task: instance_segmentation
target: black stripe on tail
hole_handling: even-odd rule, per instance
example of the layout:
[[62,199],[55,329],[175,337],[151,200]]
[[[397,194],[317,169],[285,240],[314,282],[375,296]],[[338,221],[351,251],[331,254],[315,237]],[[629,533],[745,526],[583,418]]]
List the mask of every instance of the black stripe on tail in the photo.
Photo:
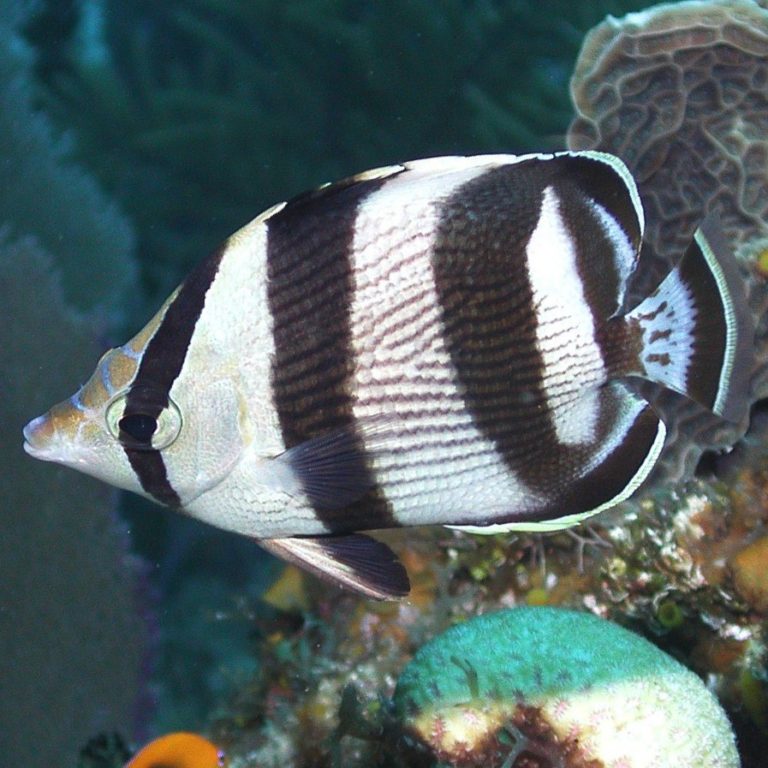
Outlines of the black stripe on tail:
[[643,344],[641,359],[644,377],[685,395],[725,419],[739,423],[745,416],[749,403],[748,392],[754,336],[754,328],[745,296],[743,280],[717,218],[711,215],[701,225],[681,260],[653,294],[627,315],[627,319],[639,323]]

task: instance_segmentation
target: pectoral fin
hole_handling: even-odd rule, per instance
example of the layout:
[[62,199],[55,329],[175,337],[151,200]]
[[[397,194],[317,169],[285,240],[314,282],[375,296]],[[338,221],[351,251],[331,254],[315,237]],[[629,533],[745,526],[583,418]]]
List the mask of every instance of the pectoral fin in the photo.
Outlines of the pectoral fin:
[[392,550],[381,542],[361,534],[331,537],[267,539],[258,540],[258,544],[275,556],[309,571],[324,580],[370,598],[379,600],[396,599],[406,596],[411,588],[406,571]]
[[392,417],[382,415],[359,420],[353,425],[339,428],[311,438],[292,447],[280,455],[270,459],[264,482],[274,488],[294,496],[305,496],[314,507],[320,509],[339,509],[361,499],[375,484],[375,477],[370,468],[370,459],[375,453],[392,448],[396,443],[397,436],[396,423]]

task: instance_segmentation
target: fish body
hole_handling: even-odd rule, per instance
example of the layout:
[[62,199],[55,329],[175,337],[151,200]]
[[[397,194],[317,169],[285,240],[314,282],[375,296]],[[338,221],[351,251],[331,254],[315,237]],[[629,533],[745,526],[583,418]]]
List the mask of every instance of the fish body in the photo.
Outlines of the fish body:
[[646,478],[663,448],[667,428],[651,406],[626,384],[637,376],[686,395],[724,419],[741,420],[747,411],[746,385],[738,373],[753,333],[741,299],[739,275],[714,221],[705,220],[687,251],[655,292],[633,307],[626,307],[627,286],[637,265],[645,222],[634,180],[618,157],[596,152],[565,152],[545,155],[444,157],[375,169],[272,207],[235,234],[193,271],[137,336],[102,357],[92,377],[76,394],[26,426],[25,449],[35,457],[65,464],[225,529],[252,537],[275,554],[372,597],[392,597],[408,592],[407,576],[389,548],[355,532],[399,526],[443,524],[478,532],[557,529],[572,525],[629,497]]

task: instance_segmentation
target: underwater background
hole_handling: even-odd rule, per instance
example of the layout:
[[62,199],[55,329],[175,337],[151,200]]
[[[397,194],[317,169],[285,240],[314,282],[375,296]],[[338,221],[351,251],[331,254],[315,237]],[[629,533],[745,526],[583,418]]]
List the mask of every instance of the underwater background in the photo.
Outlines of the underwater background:
[[[753,0],[681,3],[680,29],[697,14],[721,32],[707,39],[677,32],[668,38],[691,54],[674,59],[678,73],[695,72],[715,88],[687,101],[689,80],[681,75],[678,95],[655,88],[659,62],[632,80],[632,51],[575,64],[588,32],[605,18],[649,8],[652,2],[545,0],[302,0],[280,3],[252,0],[0,0],[0,303],[5,318],[0,345],[3,482],[0,545],[0,752],[10,765],[120,767],[146,739],[177,729],[203,732],[221,746],[232,766],[455,765],[446,758],[389,754],[384,720],[397,678],[417,648],[452,625],[502,607],[543,605],[579,608],[632,629],[695,672],[720,699],[735,730],[743,766],[762,766],[768,743],[768,521],[766,421],[759,401],[768,395],[764,282],[768,267],[768,10]],[[758,325],[752,427],[725,433],[689,414],[674,398],[659,407],[683,412],[667,461],[637,498],[587,527],[559,535],[474,537],[441,529],[388,532],[387,539],[413,574],[414,594],[402,604],[377,604],[332,592],[251,544],[23,454],[21,428],[28,419],[75,389],[103,351],[132,335],[195,264],[234,231],[275,201],[367,168],[433,155],[551,150],[568,147],[616,151],[639,177],[659,261],[690,236],[700,207],[716,200],[750,285],[750,305]],[[696,128],[715,103],[725,115],[720,156],[701,148]],[[599,100],[589,112],[594,82],[607,83],[615,103],[604,120]],[[674,151],[667,166],[654,159],[657,125]],[[711,174],[702,181],[681,174],[699,160]],[[703,450],[737,443],[724,458]],[[582,86],[569,90],[575,66]]]

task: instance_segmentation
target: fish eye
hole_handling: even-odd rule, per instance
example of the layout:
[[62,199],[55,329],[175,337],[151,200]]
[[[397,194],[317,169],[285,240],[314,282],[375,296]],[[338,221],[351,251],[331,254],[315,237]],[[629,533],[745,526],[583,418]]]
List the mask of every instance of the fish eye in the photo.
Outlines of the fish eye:
[[[132,405],[130,412],[126,412],[128,392],[126,391],[114,398],[106,409],[106,421],[109,433],[125,447],[140,450],[162,450],[170,446],[177,438],[180,433],[182,425],[181,413],[177,405],[168,397],[166,407],[161,407],[158,415],[156,409],[140,405]],[[147,397],[147,393],[142,391],[139,403],[151,403],[152,399]]]
[[119,420],[118,425],[120,431],[125,433],[135,440],[142,443],[151,443],[151,439],[155,432],[158,426],[157,421],[153,416],[145,414],[133,414],[123,417]]

